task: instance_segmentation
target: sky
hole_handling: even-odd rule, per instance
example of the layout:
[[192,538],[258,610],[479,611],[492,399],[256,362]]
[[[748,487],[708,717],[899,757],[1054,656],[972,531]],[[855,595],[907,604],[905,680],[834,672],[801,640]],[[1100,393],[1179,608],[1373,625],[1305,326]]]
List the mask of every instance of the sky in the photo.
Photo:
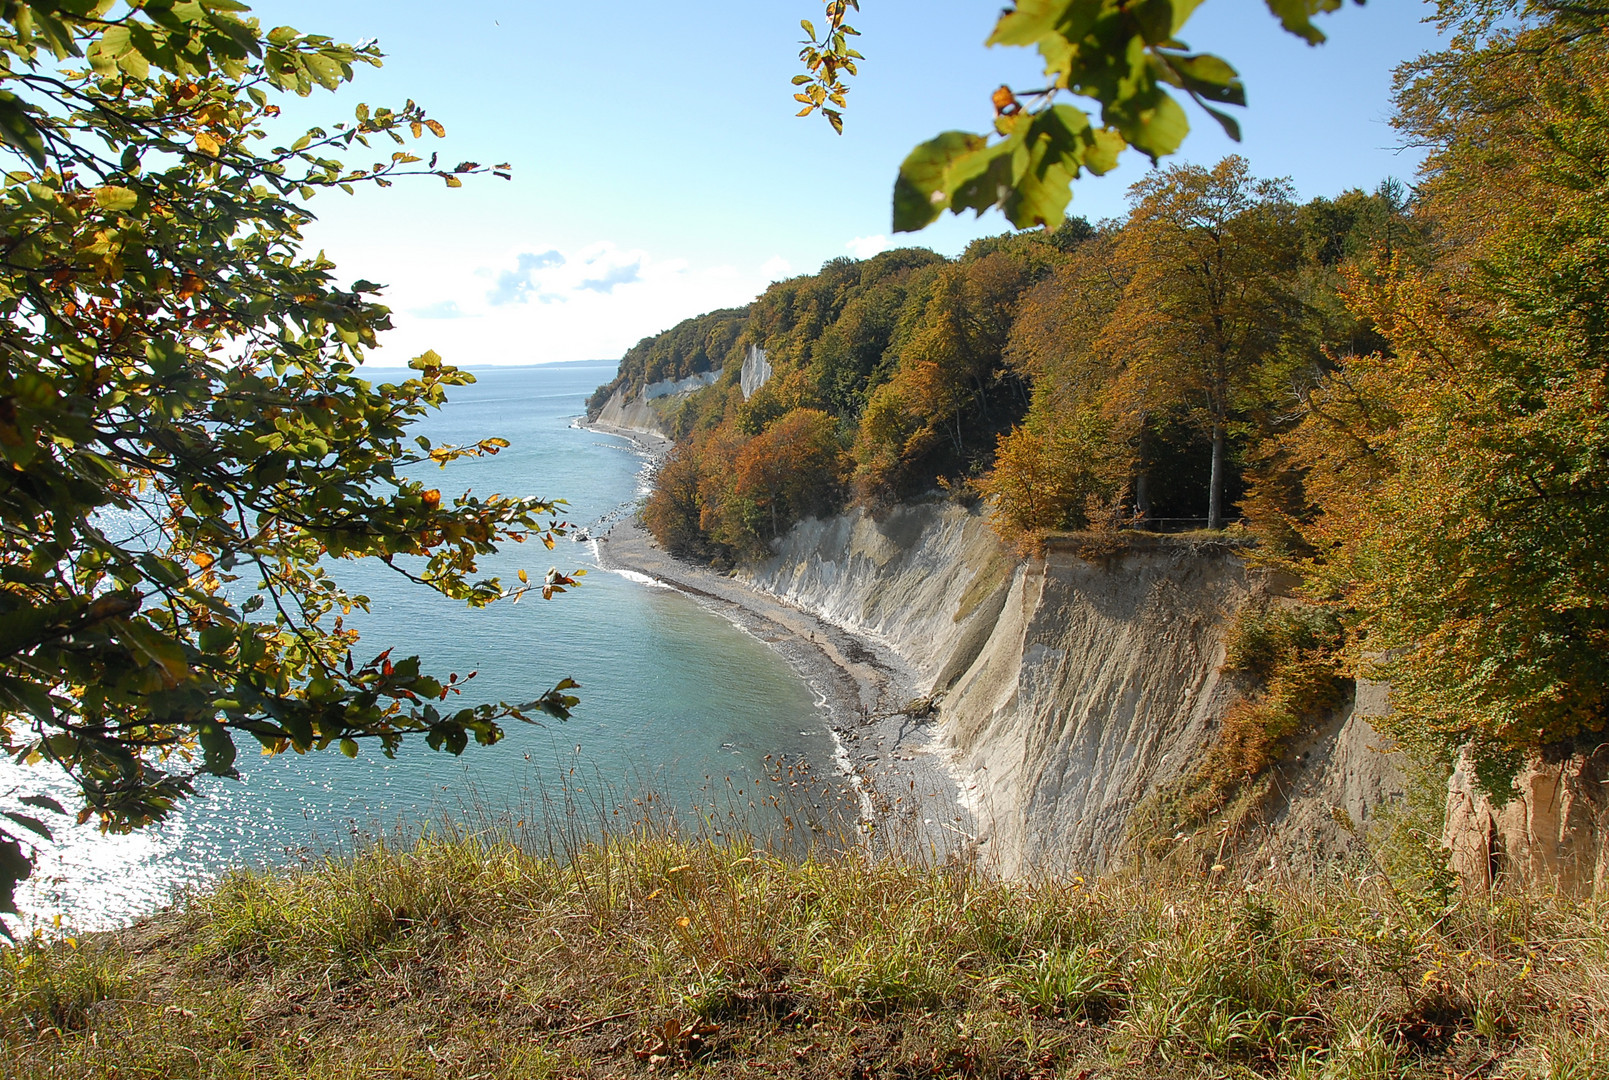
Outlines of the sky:
[[[827,259],[909,244],[957,255],[970,240],[1010,228],[997,213],[949,217],[919,234],[890,237],[890,194],[899,163],[913,146],[946,130],[987,130],[994,87],[1041,85],[1037,53],[982,45],[1000,8],[999,0],[861,0],[861,63],[840,137],[819,116],[798,120],[792,96],[802,17],[822,22],[820,0],[715,0],[678,4],[655,0],[460,0],[452,6],[415,0],[258,0],[252,10],[268,26],[287,25],[347,41],[376,38],[388,57],[382,70],[361,68],[354,86],[287,103],[287,122],[332,125],[362,103],[397,106],[413,98],[447,128],[447,138],[423,140],[444,162],[511,163],[513,180],[473,177],[453,191],[431,176],[314,199],[309,244],[334,258],[343,278],[384,282],[395,325],[370,363],[395,367],[428,348],[463,367],[617,358],[638,340],[707,310],[746,303],[775,280],[815,271]],[[1289,176],[1302,199],[1374,186],[1390,175],[1411,183],[1418,160],[1389,126],[1391,71],[1438,44],[1422,0],[1377,0],[1320,19],[1331,40],[1315,49],[1281,31],[1260,0],[1213,0],[1199,8],[1184,37],[1192,49],[1219,53],[1239,69],[1248,89],[1241,144],[1234,144],[1192,106],[1192,132],[1175,161],[1209,164],[1238,151],[1260,177]],[[1078,180],[1070,212],[1096,220],[1124,215],[1127,190],[1151,165],[1130,151],[1112,175]]]

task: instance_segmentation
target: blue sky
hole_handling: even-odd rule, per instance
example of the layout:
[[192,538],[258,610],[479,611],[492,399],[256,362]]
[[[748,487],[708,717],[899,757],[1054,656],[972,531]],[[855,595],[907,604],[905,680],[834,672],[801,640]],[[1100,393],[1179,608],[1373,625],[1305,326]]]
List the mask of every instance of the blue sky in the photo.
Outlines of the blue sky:
[[[898,164],[912,146],[946,129],[986,130],[990,93],[997,85],[1037,86],[1040,68],[1030,50],[983,47],[1000,0],[863,0],[860,49],[865,55],[841,138],[819,118],[795,119],[789,79],[796,72],[800,17],[821,20],[819,0],[707,0],[703,3],[462,0],[452,6],[403,0],[262,0],[253,7],[259,19],[347,40],[378,38],[388,61],[336,96],[320,93],[286,111],[297,121],[328,123],[350,116],[353,106],[418,100],[449,129],[446,141],[425,140],[448,161],[511,162],[513,182],[480,177],[451,192],[429,177],[352,197],[322,194],[313,205],[321,219],[308,238],[335,258],[344,275],[386,282],[397,325],[374,362],[391,366],[429,347],[464,366],[618,357],[631,343],[692,314],[748,301],[772,279],[813,271],[826,259],[904,242],[954,255],[971,239],[1007,228],[997,214],[947,220],[918,235],[889,240],[889,195]],[[1187,43],[1230,59],[1249,87],[1243,144],[1232,144],[1199,112],[1180,159],[1210,164],[1229,151],[1243,153],[1260,176],[1290,176],[1304,198],[1413,176],[1418,156],[1401,150],[1388,121],[1391,70],[1438,43],[1421,0],[1378,0],[1322,19],[1331,41],[1315,50],[1280,31],[1260,0],[1210,0],[1191,21]],[[1115,174],[1076,184],[1072,211],[1096,219],[1123,214],[1126,190],[1149,165],[1130,153]]]

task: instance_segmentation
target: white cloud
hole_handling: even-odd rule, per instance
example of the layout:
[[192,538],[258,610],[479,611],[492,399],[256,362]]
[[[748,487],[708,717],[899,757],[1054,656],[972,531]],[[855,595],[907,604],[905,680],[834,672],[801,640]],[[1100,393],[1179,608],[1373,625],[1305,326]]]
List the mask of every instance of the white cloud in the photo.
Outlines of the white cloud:
[[579,283],[577,288],[602,293],[612,293],[616,286],[640,282],[641,260],[627,264],[611,267],[596,277],[586,279]]
[[885,235],[877,234],[869,236],[856,237],[845,244],[845,248],[857,259],[868,259],[890,248],[890,239]]
[[549,250],[541,253],[520,253],[515,257],[515,269],[503,271],[497,274],[495,287],[487,296],[487,302],[495,306],[528,300],[536,288],[539,272],[554,267],[562,267],[567,260],[558,250]]
[[757,269],[742,270],[730,265],[694,265],[681,257],[659,259],[649,252],[603,241],[572,249],[516,240],[499,259],[442,246],[424,253],[416,248],[389,261],[393,269],[382,301],[392,308],[395,328],[381,336],[382,348],[370,362],[393,367],[431,348],[449,362],[465,366],[617,358],[635,342],[708,310],[745,304],[791,267],[778,258]]
[[454,319],[464,317],[464,312],[455,300],[447,299],[413,309],[410,313],[418,318],[431,319]]
[[792,275],[792,267],[788,260],[780,256],[774,256],[761,265],[760,273],[768,283],[785,279]]

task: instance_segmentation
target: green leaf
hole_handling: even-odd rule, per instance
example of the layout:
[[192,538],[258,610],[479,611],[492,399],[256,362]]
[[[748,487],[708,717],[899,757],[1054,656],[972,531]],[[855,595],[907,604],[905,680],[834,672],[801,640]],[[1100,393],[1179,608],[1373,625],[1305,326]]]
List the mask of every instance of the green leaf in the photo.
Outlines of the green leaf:
[[175,682],[183,680],[189,672],[183,650],[177,641],[140,619],[117,620],[115,624],[120,634],[129,644],[155,662]]
[[1020,229],[1040,225],[1053,229],[1060,225],[1071,197],[1070,184],[1079,174],[1090,151],[1099,147],[1088,116],[1083,111],[1069,105],[1057,105],[1035,116],[1028,130],[1023,168],[1013,179],[1010,192],[1000,203],[1007,217]]
[[233,776],[237,750],[229,731],[214,721],[201,724],[196,733],[204,755],[204,770],[212,775],[223,776]]
[[40,820],[32,816],[6,811],[0,811],[0,814],[14,823],[40,836],[44,839],[49,840],[53,838],[51,830]]
[[1074,0],[1019,0],[1015,7],[1003,11],[985,45],[1030,46],[1056,32],[1059,24]]
[[14,707],[25,710],[46,724],[54,724],[57,720],[54,701],[48,693],[36,684],[6,676],[0,676],[0,701],[9,701]]
[[1141,30],[1141,35],[1147,44],[1158,45],[1176,38],[1202,0],[1141,0],[1126,6],[1126,13]]
[[118,57],[131,48],[128,30],[125,26],[112,26],[104,29],[97,40],[89,48],[87,58],[93,70],[103,76],[112,76],[117,69]]
[[1171,0],[1172,14],[1172,25],[1170,37],[1176,37],[1183,29],[1187,21],[1204,0]]
[[898,232],[917,231],[934,221],[950,203],[951,196],[959,185],[982,170],[988,163],[979,159],[979,153],[989,145],[985,136],[956,131],[946,132],[914,149],[901,165],[894,191],[893,229]]
[[1267,8],[1279,20],[1286,31],[1307,41],[1309,45],[1317,45],[1326,41],[1326,36],[1311,20],[1311,15],[1334,12],[1342,6],[1342,0],[1266,0]]
[[125,187],[107,185],[95,189],[94,196],[96,203],[103,208],[114,211],[126,211],[134,208],[138,201],[137,193]]
[[1108,128],[1092,129],[1091,136],[1092,142],[1085,152],[1083,162],[1086,169],[1096,175],[1103,175],[1115,168],[1120,154],[1128,146],[1121,134]]
[[64,816],[67,812],[58,801],[48,796],[40,795],[23,796],[19,801],[26,805],[47,810]]
[[1071,181],[1077,176],[1078,164],[1055,152],[1048,139],[1040,139],[1027,146],[1023,170],[1000,200],[1001,209],[1014,226],[1020,229],[1042,226],[1051,229],[1058,227],[1065,217],[1065,209],[1071,198]]
[[1104,110],[1104,120],[1124,137],[1128,144],[1150,157],[1153,163],[1177,150],[1189,130],[1188,118],[1180,105],[1163,88],[1153,85],[1149,92],[1136,95],[1120,103],[1109,106]]
[[1245,106],[1245,89],[1234,68],[1221,58],[1208,54],[1185,56],[1162,54],[1164,68],[1177,76],[1179,86],[1203,97],[1221,104]]
[[198,642],[201,652],[210,655],[222,655],[235,640],[235,627],[227,625],[212,624],[203,628],[198,637]]
[[29,605],[9,611],[0,623],[0,657],[9,657],[32,648],[39,644],[52,627],[63,624],[86,605],[80,601],[38,606]]
[[[23,854],[21,846],[16,840],[0,839],[0,912],[16,915],[15,894],[16,885],[30,876],[33,868],[30,860]],[[0,924],[0,930],[9,938],[13,937],[9,930]]]
[[1241,141],[1241,129],[1237,119],[1219,110],[1203,104],[1203,109],[1218,122],[1228,137],[1237,142]]
[[[139,567],[150,579],[162,585],[175,586],[182,584],[187,576],[183,568],[172,560],[148,552],[141,555],[138,560]],[[145,351],[147,358],[155,362],[165,359],[166,355],[156,347],[164,343],[153,340],[146,343]]]
[[35,166],[43,168],[47,162],[45,143],[41,133],[15,94],[0,89],[0,141],[24,153]]

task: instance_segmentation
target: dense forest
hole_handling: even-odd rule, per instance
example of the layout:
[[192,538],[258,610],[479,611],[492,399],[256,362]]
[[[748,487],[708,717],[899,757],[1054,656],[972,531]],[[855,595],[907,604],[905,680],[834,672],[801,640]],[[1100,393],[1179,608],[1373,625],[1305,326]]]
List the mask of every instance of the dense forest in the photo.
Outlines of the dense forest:
[[[1133,187],[1127,219],[1008,234],[975,242],[954,261],[917,248],[828,262],[819,273],[775,284],[749,307],[690,320],[631,351],[615,387],[725,366],[717,385],[679,401],[667,418],[679,440],[645,509],[646,524],[670,550],[719,563],[757,557],[795,520],[857,504],[874,507],[940,489],[986,497],[1000,533],[1026,553],[1056,529],[1237,527],[1262,559],[1297,572],[1310,599],[1346,627],[1339,658],[1348,671],[1391,679],[1401,737],[1439,749],[1472,743],[1495,791],[1525,754],[1568,747],[1609,720],[1609,423],[1604,360],[1609,313],[1609,67],[1600,15],[1560,5],[1508,23],[1470,13],[1447,48],[1398,71],[1395,123],[1405,141],[1428,152],[1417,181],[1299,202],[1287,181],[1254,178],[1243,159],[1155,171]],[[736,375],[748,346],[764,348],[775,374],[746,401]]]
[[[1292,396],[1318,383],[1341,358],[1376,346],[1370,322],[1349,312],[1342,295],[1348,273],[1373,270],[1384,260],[1422,257],[1428,242],[1399,184],[1297,205],[1285,183],[1252,179],[1242,159],[1230,158],[1211,171],[1179,166],[1140,184],[1130,220],[1093,225],[1071,218],[1054,232],[1020,232],[976,241],[955,261],[922,249],[897,249],[863,261],[833,259],[817,273],[774,284],[748,308],[701,315],[636,346],[591,403],[595,413],[614,390],[721,368],[728,373],[713,389],[678,400],[667,420],[681,444],[658,482],[647,516],[660,540],[681,553],[723,561],[763,554],[768,542],[804,515],[835,511],[853,501],[877,505],[941,488],[969,487],[995,497],[1001,532],[1028,549],[1048,530],[1083,527],[1092,514],[1120,513],[1149,526],[1211,525],[1209,510],[1239,504],[1247,483],[1280,469],[1265,462],[1267,440],[1288,427]],[[764,348],[775,374],[746,401],[736,375],[749,346]]]
[[648,385],[667,379],[676,379],[720,369],[728,355],[733,353],[750,311],[745,308],[718,310],[683,322],[668,331],[646,338],[627,352],[621,360],[616,378],[598,389],[588,401],[589,414],[595,416],[612,394],[620,389],[627,397],[639,394]]

